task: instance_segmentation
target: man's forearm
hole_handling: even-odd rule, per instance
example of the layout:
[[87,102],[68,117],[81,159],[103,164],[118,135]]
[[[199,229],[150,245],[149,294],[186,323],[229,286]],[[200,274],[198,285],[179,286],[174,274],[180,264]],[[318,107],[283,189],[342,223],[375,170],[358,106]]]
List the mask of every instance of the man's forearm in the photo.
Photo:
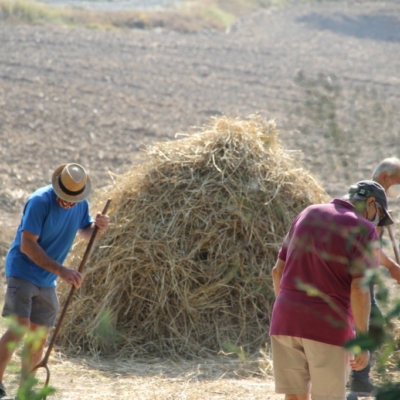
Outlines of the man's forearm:
[[31,259],[35,264],[44,269],[57,275],[67,283],[76,287],[76,288],[80,287],[83,278],[79,271],[65,267],[48,255],[38,243],[39,236],[36,235],[27,231],[23,231],[20,248],[21,252]]
[[25,240],[21,246],[21,252],[31,259],[35,264],[46,270],[55,274],[59,275],[62,265],[55,260],[48,256],[47,254],[38,243],[33,241]]
[[274,288],[275,296],[278,296],[280,287],[280,284],[285,264],[285,262],[279,259],[278,259],[276,264],[273,268],[272,270],[273,284]]
[[355,325],[357,332],[366,332],[368,331],[371,303],[370,292],[367,290],[361,287],[361,283],[360,279],[358,283],[352,284],[351,291],[351,307]]
[[274,288],[275,296],[278,296],[279,292],[280,281],[281,279],[281,275],[278,270],[273,269],[272,271],[273,279],[273,284]]
[[95,218],[95,221],[83,229],[82,229],[78,231],[80,236],[87,241],[90,241],[91,237],[96,226],[98,230],[96,237],[97,236],[101,233],[103,233],[108,229],[109,223],[109,216],[98,212]]
[[79,234],[84,240],[89,241],[90,241],[91,238],[96,224],[92,223],[91,224],[86,227],[86,228],[79,230]]
[[387,256],[385,252],[381,249],[380,252],[380,264],[388,270],[392,278],[395,279],[400,285],[400,265],[396,262]]
[[396,262],[388,257],[385,252],[381,249],[380,254],[380,264],[386,268],[390,270],[392,268],[396,266]]

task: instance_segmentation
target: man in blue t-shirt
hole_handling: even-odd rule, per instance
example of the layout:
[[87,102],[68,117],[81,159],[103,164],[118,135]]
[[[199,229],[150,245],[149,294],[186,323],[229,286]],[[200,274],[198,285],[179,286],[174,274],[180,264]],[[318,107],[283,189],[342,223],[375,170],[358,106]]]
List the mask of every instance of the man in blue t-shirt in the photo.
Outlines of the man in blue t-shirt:
[[[108,229],[109,217],[98,212],[94,221],[90,216],[88,198],[92,188],[91,179],[83,167],[77,164],[63,164],[54,171],[52,178],[52,184],[36,190],[29,198],[24,208],[20,224],[13,242],[7,254],[5,265],[7,285],[3,316],[14,316],[18,324],[33,331],[43,328],[47,332],[54,325],[59,304],[56,292],[56,283],[58,276],[71,286],[80,287],[83,277],[78,271],[63,265],[78,232],[86,241],[90,239],[96,225],[100,233]],[[23,336],[10,327],[0,339],[0,398],[6,396],[3,380],[4,371],[12,356],[16,343],[20,342]],[[29,351],[22,361],[21,385],[28,373],[41,359],[46,340],[44,337],[38,349]]]

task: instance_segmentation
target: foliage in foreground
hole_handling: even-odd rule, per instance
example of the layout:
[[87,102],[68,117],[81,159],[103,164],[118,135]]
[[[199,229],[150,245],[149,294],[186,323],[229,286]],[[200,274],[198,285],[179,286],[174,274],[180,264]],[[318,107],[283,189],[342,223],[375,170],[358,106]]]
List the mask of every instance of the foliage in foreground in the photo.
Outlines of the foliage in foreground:
[[[8,322],[8,327],[17,335],[25,338],[23,348],[21,354],[22,359],[27,356],[28,349],[32,349],[34,351],[39,347],[43,339],[46,335],[46,331],[42,329],[32,332],[28,328],[20,326],[14,318],[10,318]],[[40,388],[39,380],[31,375],[25,381],[21,388],[18,391],[17,395],[19,400],[42,400],[48,395],[56,393],[55,387],[47,386]],[[19,343],[14,343],[9,347],[17,349]]]
[[[387,312],[385,314],[382,319],[379,315],[376,319],[371,315],[369,334],[361,335],[357,338],[349,342],[344,346],[356,354],[360,352],[368,350],[372,352],[376,350],[377,356],[375,357],[376,368],[381,380],[381,385],[377,387],[375,394],[377,400],[394,400],[400,398],[400,384],[391,382],[391,364],[393,364],[393,358],[398,357],[400,348],[398,340],[398,334],[396,321],[399,321],[400,311],[400,300],[396,300],[389,306],[388,307],[389,300],[388,292],[378,272],[374,272],[366,278],[366,285],[373,281],[376,285],[377,290],[376,297],[382,306],[388,306]],[[395,370],[400,367],[400,359],[398,359],[394,366]]]

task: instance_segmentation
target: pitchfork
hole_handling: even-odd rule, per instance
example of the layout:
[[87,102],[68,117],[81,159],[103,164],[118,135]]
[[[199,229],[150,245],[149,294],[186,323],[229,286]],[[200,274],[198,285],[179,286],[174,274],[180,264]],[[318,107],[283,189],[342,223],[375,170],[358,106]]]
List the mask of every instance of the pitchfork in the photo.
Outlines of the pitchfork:
[[[75,286],[72,286],[71,288],[63,309],[60,315],[59,320],[56,326],[51,340],[48,346],[46,353],[42,360],[31,370],[30,374],[40,368],[46,368],[46,376],[45,387],[47,387],[49,383],[50,379],[50,371],[47,364],[58,333],[60,329],[64,319],[68,307],[75,291]],[[79,272],[82,273],[88,258],[90,254],[91,249],[95,240],[98,230],[98,226],[95,226],[85,252],[78,269]],[[106,215],[111,199],[108,199],[101,214]],[[46,400],[46,394],[43,399]]]

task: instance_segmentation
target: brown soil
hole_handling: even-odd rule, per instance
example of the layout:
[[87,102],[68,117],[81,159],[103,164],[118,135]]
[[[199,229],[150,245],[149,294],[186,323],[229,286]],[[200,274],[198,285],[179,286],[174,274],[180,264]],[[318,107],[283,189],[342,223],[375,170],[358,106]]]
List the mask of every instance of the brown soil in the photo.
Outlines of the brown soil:
[[[77,162],[87,167],[94,179],[96,190],[112,182],[112,175],[124,172],[140,149],[156,140],[174,140],[176,133],[190,131],[192,127],[207,123],[211,116],[225,114],[242,118],[256,112],[276,120],[286,147],[295,150],[332,196],[342,194],[351,182],[370,177],[373,167],[384,157],[400,154],[400,122],[397,114],[400,104],[400,5],[395,1],[349,1],[321,3],[260,11],[239,20],[228,33],[204,32],[197,34],[182,34],[164,31],[103,31],[49,27],[0,25],[0,180],[0,204],[3,233],[9,241],[16,228],[20,211],[26,196],[37,187],[48,183],[55,167],[64,162]],[[183,371],[176,367],[176,376],[167,378],[161,373],[150,372],[146,377],[135,372],[122,372],[115,366],[110,373],[102,373],[103,361],[90,362],[63,358],[63,365],[51,380],[61,390],[55,397],[64,399],[91,398],[132,398],[129,392],[137,391],[139,399],[234,399],[275,399],[271,379],[251,378],[243,380],[209,380],[199,384],[194,366]],[[328,93],[328,104],[333,105],[333,114],[317,108],[324,103],[323,93]],[[306,79],[301,87],[294,79],[302,71]],[[339,92],[325,91],[329,83],[339,88]],[[335,124],[335,129],[323,122],[327,119]],[[398,205],[393,201],[392,208],[398,212]]]

